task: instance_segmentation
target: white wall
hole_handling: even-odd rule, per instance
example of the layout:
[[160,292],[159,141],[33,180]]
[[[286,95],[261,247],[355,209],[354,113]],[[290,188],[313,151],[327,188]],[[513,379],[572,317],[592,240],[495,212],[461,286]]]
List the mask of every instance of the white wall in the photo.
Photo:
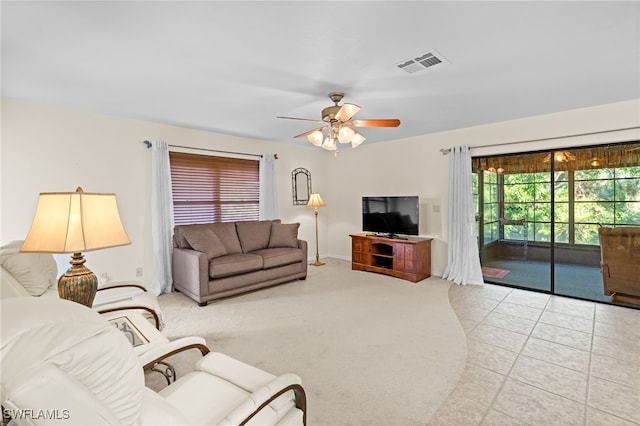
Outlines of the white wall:
[[[319,236],[320,254],[350,259],[351,249],[349,234],[361,231],[361,196],[366,195],[419,195],[421,209],[420,234],[435,237],[432,247],[432,272],[440,276],[446,267],[447,241],[447,193],[448,157],[441,154],[440,149],[460,145],[477,146],[538,139],[543,141],[472,149],[473,156],[640,139],[640,100],[631,101],[566,112],[373,144],[365,143],[356,149],[342,148],[336,158],[332,153],[302,145],[272,143],[153,123],[75,111],[8,99],[2,99],[2,134],[0,184],[0,243],[24,238],[28,232],[40,192],[73,191],[78,185],[88,192],[116,192],[122,218],[133,245],[87,253],[87,266],[97,274],[108,273],[111,280],[133,279],[136,267],[144,267],[142,281],[150,283],[152,271],[149,200],[150,186],[150,153],[141,141],[162,139],[171,144],[252,153],[279,153],[276,163],[280,216],[284,222],[301,222],[300,236],[309,242],[309,257],[315,256],[315,230],[313,210],[291,204],[291,170],[302,166],[311,171],[313,190],[320,192],[327,205],[319,212]],[[631,130],[562,139],[548,139],[571,134],[596,132],[635,127]]]
[[[98,276],[106,272],[111,280],[135,279],[136,267],[143,267],[143,276],[140,280],[148,284],[152,276],[150,217],[150,152],[141,141],[162,139],[171,144],[248,153],[277,153],[276,172],[278,183],[279,212],[283,222],[301,222],[300,237],[309,241],[309,256],[315,256],[315,228],[313,210],[300,206],[293,206],[291,199],[291,171],[298,167],[304,167],[311,171],[313,189],[325,193],[325,153],[302,146],[266,142],[159,124],[76,111],[2,98],[2,126],[0,188],[0,243],[26,238],[32,220],[40,192],[73,191],[80,185],[85,192],[112,192],[116,194],[122,220],[131,240],[131,245],[86,253],[87,265]],[[320,253],[326,253],[328,242],[324,215],[320,213]],[[63,271],[68,267],[69,255],[55,255]]]
[[[348,148],[341,150],[337,158],[328,161],[328,179],[327,212],[330,225],[329,242],[329,253],[335,257],[350,258],[351,248],[349,234],[361,231],[361,196],[366,195],[418,195],[420,199],[420,234],[434,237],[432,244],[432,274],[441,275],[446,267],[447,248],[448,174],[448,156],[441,154],[440,149],[461,145],[467,145],[472,147],[538,139],[544,139],[540,141],[471,149],[474,156],[501,153],[532,151],[556,147],[565,147],[631,140],[640,140],[640,100],[625,102],[469,128],[374,144],[364,144],[355,149]],[[589,133],[630,127],[636,129],[560,139],[548,139],[566,135]]]

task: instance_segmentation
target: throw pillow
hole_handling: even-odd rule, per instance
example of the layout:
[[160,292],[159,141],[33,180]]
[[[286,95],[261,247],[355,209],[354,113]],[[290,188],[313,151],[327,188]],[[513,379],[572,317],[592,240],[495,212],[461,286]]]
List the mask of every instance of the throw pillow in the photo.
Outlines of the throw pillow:
[[243,253],[247,253],[256,250],[267,248],[269,243],[272,221],[237,221],[236,226],[237,234],[241,244]]
[[192,248],[187,240],[185,236],[185,232],[192,232],[197,231],[199,232],[205,229],[209,229],[209,224],[188,224],[186,225],[176,225],[174,228],[174,247],[183,248]]
[[206,254],[209,260],[218,257],[228,254],[224,246],[216,234],[211,229],[204,229],[202,230],[188,230],[184,232],[184,236],[190,245],[194,250],[202,252]]
[[283,224],[279,223],[272,223],[271,228],[271,234],[268,247],[272,248],[279,247],[285,247],[298,248],[298,231],[300,223]]
[[223,244],[226,250],[227,254],[235,254],[242,253],[242,248],[238,236],[236,229],[235,222],[225,222],[221,223],[213,223],[209,225],[214,233],[219,237]]
[[23,241],[14,241],[0,248],[0,262],[3,268],[7,270],[32,296],[40,296],[51,286],[55,288],[57,284],[57,265],[52,254],[44,253],[20,253],[19,251]]

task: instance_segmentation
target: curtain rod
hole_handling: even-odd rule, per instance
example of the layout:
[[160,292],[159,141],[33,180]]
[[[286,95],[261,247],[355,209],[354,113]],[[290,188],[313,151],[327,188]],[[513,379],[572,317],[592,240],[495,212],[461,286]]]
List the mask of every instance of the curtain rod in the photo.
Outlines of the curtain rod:
[[[189,149],[221,153],[231,154],[242,155],[258,157],[262,158],[263,156],[262,154],[258,154],[246,153],[230,151],[217,150],[204,148],[191,147],[187,146],[173,145],[169,144],[168,146],[171,147]],[[150,141],[146,140],[142,142],[148,147],[146,148],[151,148],[152,144]],[[278,159],[278,153],[274,154],[274,159]]]
[[[468,148],[496,147],[495,146],[509,145],[525,143],[542,141],[560,139],[568,138],[573,137],[595,135],[605,133],[638,129],[640,129],[640,126],[633,126],[631,127],[617,129],[598,131],[583,133],[552,137],[535,139],[527,140],[506,142],[500,143],[481,145],[471,146]],[[439,150],[443,155],[447,155],[451,152],[451,148],[443,149],[445,148]]]

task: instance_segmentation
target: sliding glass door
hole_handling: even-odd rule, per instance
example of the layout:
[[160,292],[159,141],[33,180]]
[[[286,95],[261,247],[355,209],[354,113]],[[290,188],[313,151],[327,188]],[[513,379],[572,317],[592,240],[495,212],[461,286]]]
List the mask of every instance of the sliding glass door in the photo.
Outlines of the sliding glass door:
[[508,156],[485,157],[481,159],[474,159],[475,170],[482,184],[479,194],[479,203],[482,207],[477,218],[481,224],[480,254],[485,280],[506,285],[549,292],[551,288],[551,212],[552,176],[549,162],[544,162],[544,155],[537,153]]
[[[627,227],[640,227],[640,142],[611,145],[474,158],[476,212],[479,248],[485,281],[584,299],[616,303],[616,299],[604,292],[599,231],[606,228]],[[640,292],[640,276],[637,288]]]

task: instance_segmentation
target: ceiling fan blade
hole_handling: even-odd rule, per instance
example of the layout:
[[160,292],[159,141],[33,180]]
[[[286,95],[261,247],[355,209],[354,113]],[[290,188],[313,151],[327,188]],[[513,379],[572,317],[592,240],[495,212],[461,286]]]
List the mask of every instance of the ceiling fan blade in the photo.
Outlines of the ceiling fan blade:
[[351,104],[345,103],[340,108],[336,114],[335,119],[345,122],[351,119],[361,108],[355,104]]
[[306,121],[321,123],[325,123],[323,122],[325,121],[314,119],[298,118],[294,117],[278,116],[276,118],[284,119],[288,119]]
[[400,124],[400,120],[396,119],[366,119],[362,120],[353,120],[349,123],[356,127],[398,127]]
[[304,137],[309,135],[314,132],[318,131],[322,131],[323,130],[325,126],[323,126],[303,133],[298,135],[294,136],[294,138]]

